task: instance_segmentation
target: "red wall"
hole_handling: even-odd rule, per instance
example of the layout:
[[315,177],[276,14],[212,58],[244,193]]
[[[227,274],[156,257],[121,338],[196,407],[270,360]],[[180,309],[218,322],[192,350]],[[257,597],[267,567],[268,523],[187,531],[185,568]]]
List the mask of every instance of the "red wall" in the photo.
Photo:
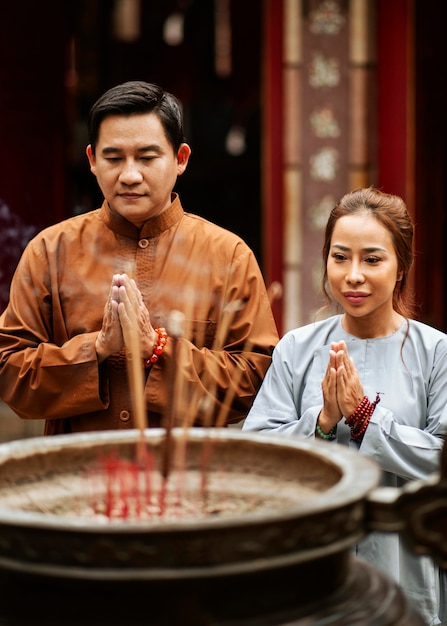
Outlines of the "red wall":
[[67,36],[66,29],[66,3],[55,0],[45,1],[27,0],[7,3],[1,11],[0,26],[0,197],[14,213],[27,223],[41,225],[58,220],[64,216],[65,196],[65,161],[68,148],[64,131],[66,127],[66,99],[65,92]]
[[9,286],[12,275],[23,248],[31,236],[40,228],[63,218],[70,212],[66,197],[66,170],[69,148],[66,129],[68,122],[66,79],[68,36],[67,3],[56,0],[26,0],[3,4],[0,17],[0,312],[4,309],[9,298]]
[[[267,286],[274,282],[283,283],[282,267],[283,263],[283,113],[282,59],[283,49],[283,20],[282,3],[275,0],[265,0],[264,5],[264,40],[262,101],[263,113],[263,133],[262,185],[264,214],[264,275]],[[280,335],[282,333],[282,321],[283,313],[282,299],[277,299],[271,304]]]
[[378,57],[377,61],[378,89],[378,184],[385,192],[398,194],[409,202],[411,192],[409,176],[410,159],[412,147],[409,132],[409,98],[411,86],[409,72],[409,57],[411,50],[409,38],[410,4],[409,0],[378,0]]

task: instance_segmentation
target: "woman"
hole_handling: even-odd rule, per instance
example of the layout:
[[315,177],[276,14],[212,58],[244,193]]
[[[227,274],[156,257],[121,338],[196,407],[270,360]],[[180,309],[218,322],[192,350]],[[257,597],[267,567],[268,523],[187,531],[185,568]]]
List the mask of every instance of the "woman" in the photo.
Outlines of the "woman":
[[[423,478],[439,469],[440,453],[447,428],[447,335],[411,318],[411,306],[408,295],[408,276],[413,260],[413,223],[401,198],[369,188],[356,190],[342,197],[329,216],[323,248],[323,291],[329,303],[334,301],[339,311],[336,315],[288,332],[280,341],[274,351],[272,363],[243,426],[244,431],[258,431],[310,438],[314,437],[355,447],[378,463],[383,471],[383,485],[400,487],[411,480]],[[403,543],[398,534],[372,533],[356,547],[357,553],[374,566],[394,577],[429,624],[439,624],[446,619],[446,573],[439,570],[428,557],[416,557]]]

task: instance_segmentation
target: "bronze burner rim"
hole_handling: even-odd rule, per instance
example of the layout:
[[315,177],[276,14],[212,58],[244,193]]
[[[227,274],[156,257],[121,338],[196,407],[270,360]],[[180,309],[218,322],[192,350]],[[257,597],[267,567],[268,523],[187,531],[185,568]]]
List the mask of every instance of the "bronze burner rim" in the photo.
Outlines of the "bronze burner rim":
[[[276,511],[263,511],[261,516],[257,512],[193,519],[167,520],[110,520],[106,523],[93,522],[74,516],[64,516],[43,512],[25,511],[0,505],[0,525],[13,525],[68,531],[80,531],[95,534],[111,534],[146,533],[149,529],[152,534],[169,534],[177,531],[183,533],[197,533],[198,529],[209,530],[237,528],[248,524],[252,526],[273,524],[279,520],[287,522],[330,513],[364,500],[378,485],[380,478],[380,470],[377,464],[357,452],[339,444],[294,438],[287,439],[260,433],[243,433],[238,430],[209,428],[190,428],[187,435],[188,442],[222,441],[227,442],[235,441],[260,446],[273,446],[287,450],[296,450],[316,457],[338,469],[341,474],[340,479],[321,494],[307,501],[302,501]],[[0,471],[4,462],[12,458],[19,461],[33,454],[51,453],[67,447],[80,449],[108,445],[136,443],[141,434],[137,429],[130,429],[125,431],[98,431],[48,437],[37,437],[0,444]],[[146,429],[143,436],[148,443],[160,444],[167,433],[161,429]],[[183,429],[173,429],[173,437],[183,437],[185,433]]]

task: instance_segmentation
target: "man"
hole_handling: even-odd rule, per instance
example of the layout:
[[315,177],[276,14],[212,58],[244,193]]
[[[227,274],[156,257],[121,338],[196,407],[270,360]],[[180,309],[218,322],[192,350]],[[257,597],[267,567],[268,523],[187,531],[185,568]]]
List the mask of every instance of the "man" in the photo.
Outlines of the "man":
[[[11,283],[9,304],[0,318],[0,397],[23,419],[45,418],[45,434],[137,427],[128,375],[130,330],[136,325],[145,385],[144,389],[148,426],[160,426],[175,403],[179,421],[188,414],[188,424],[214,424],[219,416],[228,423],[237,422],[246,415],[271,360],[271,354],[278,337],[262,275],[252,252],[239,237],[197,216],[184,212],[178,195],[173,192],[177,177],[185,172],[191,151],[184,141],[181,112],[176,98],[155,85],[136,80],[114,87],[99,98],[90,111],[87,157],[105,199],[101,208],[69,219],[45,229],[27,245]],[[182,331],[170,336],[169,319],[174,311],[182,314]]]

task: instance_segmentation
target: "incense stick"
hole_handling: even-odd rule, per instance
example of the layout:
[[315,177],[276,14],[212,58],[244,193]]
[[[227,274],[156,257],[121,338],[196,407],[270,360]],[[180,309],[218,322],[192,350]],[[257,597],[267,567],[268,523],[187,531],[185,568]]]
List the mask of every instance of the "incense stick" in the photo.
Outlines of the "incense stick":
[[[216,427],[220,427],[225,426],[239,382],[245,369],[243,366],[245,362],[242,363],[238,363],[238,368],[232,379],[232,386],[228,388],[223,402],[220,409],[215,423]],[[282,285],[278,282],[273,282],[268,289],[267,292],[270,305],[272,305],[274,300],[280,298],[282,295]],[[254,343],[253,340],[248,337],[244,345],[242,353],[251,352]]]
[[[242,374],[245,370],[244,362],[237,364],[238,368],[232,378],[232,386],[228,388],[217,416],[215,424],[216,428],[220,428],[226,425],[228,417],[238,386]],[[207,495],[207,478],[206,469],[214,449],[214,442],[210,440],[204,442],[202,453],[202,471],[201,469],[203,498],[206,503]],[[270,306],[276,298],[280,298],[282,294],[282,288],[279,282],[274,282],[267,291]],[[249,336],[246,340],[241,355],[252,350],[254,342]]]
[[172,451],[172,429],[174,425],[175,411],[177,404],[175,400],[176,377],[178,364],[177,363],[178,341],[183,333],[183,329],[184,315],[178,311],[172,311],[169,317],[168,329],[169,335],[172,339],[172,349],[171,364],[168,382],[168,399],[167,410],[164,421],[165,433],[165,439],[163,451],[162,466],[162,476],[164,480],[167,480],[170,470]]
[[131,393],[131,398],[134,411],[134,421],[138,429],[143,432],[146,427],[147,421],[144,392],[143,362],[139,337],[134,328],[130,334],[130,351],[126,352],[129,371],[129,382]]
[[137,446],[137,459],[141,465],[144,465],[146,454],[144,440],[144,431],[147,425],[147,419],[144,390],[143,361],[140,342],[140,337],[136,317],[134,314],[130,314],[130,325],[123,325],[123,332],[126,349],[126,356],[128,371],[128,378],[132,404],[134,415],[134,423],[140,432],[140,436]]
[[[191,427],[198,413],[202,413],[202,421],[204,426],[210,425],[210,421],[213,408],[213,399],[215,398],[216,384],[213,380],[212,373],[217,364],[213,359],[205,371],[202,381],[202,388],[206,389],[208,394],[203,397],[201,388],[197,388],[190,405],[190,410],[187,415],[186,420],[186,425]],[[218,332],[215,337],[211,351],[218,352],[222,349],[232,322],[237,312],[242,308],[243,304],[241,300],[236,300],[228,304],[222,311],[221,321]]]

